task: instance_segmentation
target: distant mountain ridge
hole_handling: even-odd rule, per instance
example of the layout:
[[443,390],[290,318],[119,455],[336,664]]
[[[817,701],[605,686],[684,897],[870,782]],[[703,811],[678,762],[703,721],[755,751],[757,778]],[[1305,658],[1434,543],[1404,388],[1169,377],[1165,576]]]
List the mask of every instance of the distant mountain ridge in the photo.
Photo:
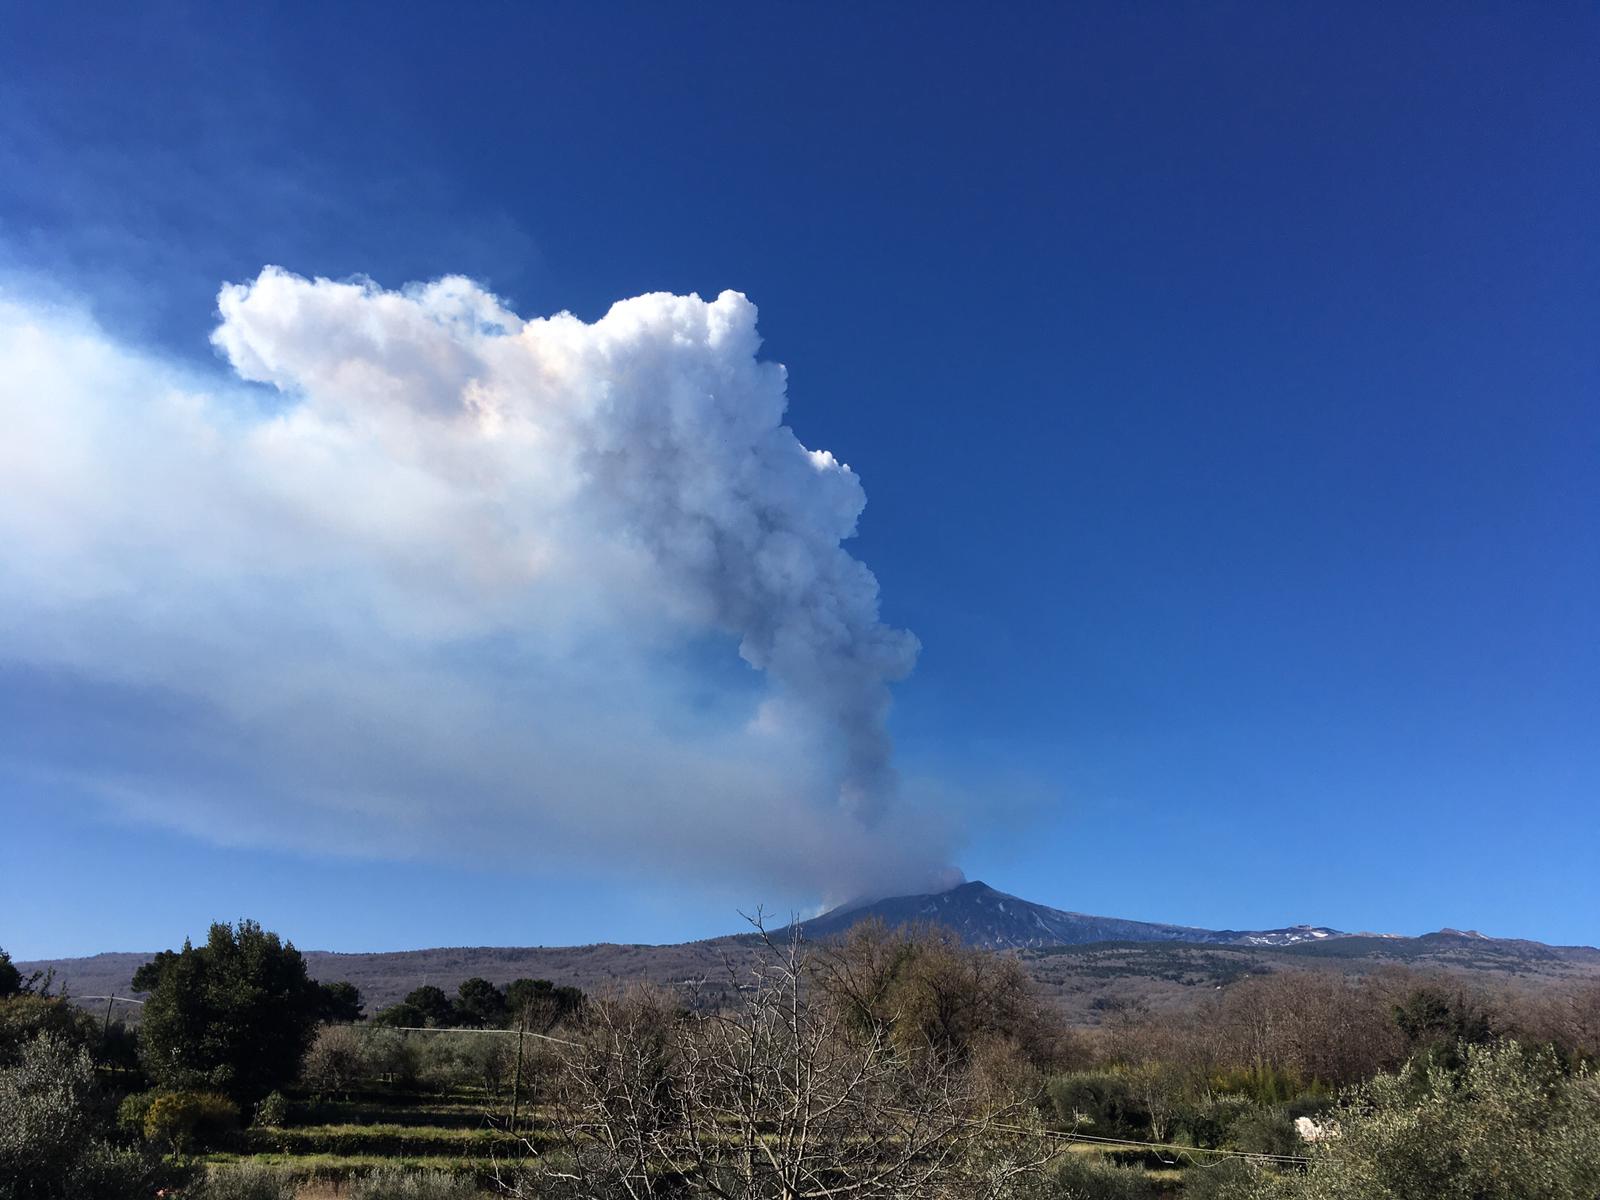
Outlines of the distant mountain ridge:
[[[1096,1001],[1130,1000],[1182,1005],[1210,989],[1261,971],[1309,969],[1359,973],[1392,965],[1492,976],[1505,984],[1600,978],[1600,949],[1554,945],[1448,929],[1416,936],[1343,932],[1328,927],[1303,925],[1264,930],[1218,930],[1088,915],[1030,902],[975,881],[940,893],[893,897],[841,908],[796,924],[805,937],[817,940],[837,936],[863,920],[877,919],[892,927],[921,922],[942,924],[971,945],[1014,953],[1065,1013],[1089,1023],[1099,1019]],[[672,987],[691,980],[724,979],[760,954],[754,936],[747,933],[672,945],[602,944],[565,947],[449,947],[377,953],[304,951],[308,972],[322,981],[349,980],[361,990],[369,1013],[398,1000],[418,985],[435,984],[451,992],[462,980],[479,975],[501,985],[519,977],[542,978],[591,990],[642,980]],[[24,971],[53,970],[57,986],[80,998],[130,995],[133,971],[154,955],[126,952],[16,963]]]
[[864,920],[876,919],[891,927],[922,922],[948,927],[969,945],[991,949],[1023,949],[1102,942],[1179,942],[1216,945],[1285,946],[1346,936],[1343,932],[1326,927],[1303,925],[1258,931],[1216,930],[1082,914],[1041,905],[997,890],[980,881],[972,881],[942,892],[888,898],[834,910],[798,924],[798,928],[808,939],[838,935]]

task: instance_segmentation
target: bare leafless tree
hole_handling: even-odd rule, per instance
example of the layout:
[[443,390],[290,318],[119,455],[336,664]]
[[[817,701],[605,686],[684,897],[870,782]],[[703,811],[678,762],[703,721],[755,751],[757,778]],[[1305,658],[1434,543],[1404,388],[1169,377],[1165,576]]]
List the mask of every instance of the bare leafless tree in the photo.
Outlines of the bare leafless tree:
[[732,1004],[709,1007],[663,991],[637,989],[596,1000],[560,1062],[561,1087],[554,1109],[561,1150],[545,1156],[534,1173],[506,1183],[512,1192],[600,1199],[698,1196],[738,1200],[997,1200],[1040,1169],[1052,1153],[1037,1131],[1033,1106],[997,1092],[959,1048],[935,1043],[908,1049],[893,1038],[895,1021],[853,1021],[851,1006],[827,1001],[817,980],[839,969],[829,950],[769,937],[757,919],[757,933],[764,951],[754,967],[729,968]]

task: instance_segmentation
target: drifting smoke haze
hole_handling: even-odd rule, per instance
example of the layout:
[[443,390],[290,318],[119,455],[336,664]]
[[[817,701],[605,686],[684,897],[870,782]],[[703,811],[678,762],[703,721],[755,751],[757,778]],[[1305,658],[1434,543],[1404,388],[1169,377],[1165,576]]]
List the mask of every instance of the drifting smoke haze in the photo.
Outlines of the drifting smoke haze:
[[16,302],[0,305],[0,410],[9,434],[0,444],[0,661],[34,708],[79,713],[74,738],[43,735],[52,722],[19,716],[2,742],[6,771],[43,787],[83,791],[137,815],[219,839],[379,854],[610,860],[729,874],[842,896],[929,884],[948,857],[949,829],[898,794],[886,722],[891,685],[914,667],[916,639],[881,622],[876,578],[844,549],[866,502],[858,476],[824,450],[808,450],[785,424],[785,369],[759,359],[755,306],[733,291],[711,300],[658,294],[622,301],[593,324],[565,314],[525,322],[473,282],[455,277],[399,292],[266,270],[254,282],[224,288],[213,342],[240,378],[274,390],[215,383],[115,342],[79,317]]

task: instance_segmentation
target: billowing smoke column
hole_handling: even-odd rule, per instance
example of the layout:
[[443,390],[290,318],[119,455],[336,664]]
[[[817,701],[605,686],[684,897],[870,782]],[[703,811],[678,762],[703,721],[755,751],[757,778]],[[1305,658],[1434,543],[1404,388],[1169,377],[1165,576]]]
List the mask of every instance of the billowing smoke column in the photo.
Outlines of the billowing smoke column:
[[212,338],[241,376],[288,391],[325,419],[361,428],[428,473],[471,481],[520,532],[499,550],[581,570],[596,541],[613,542],[616,552],[642,554],[665,588],[660,600],[692,623],[702,622],[738,637],[740,655],[777,687],[760,720],[795,725],[838,753],[839,801],[852,817],[870,825],[880,818],[896,787],[886,720],[890,684],[911,670],[918,652],[915,637],[880,622],[877,580],[839,544],[853,535],[866,500],[857,475],[826,451],[809,451],[782,421],[786,406],[784,369],[757,358],[756,308],[742,294],[726,291],[713,301],[657,293],[620,302],[593,325],[567,314],[524,322],[471,282],[457,277],[397,294],[366,285],[307,280],[270,268],[252,283],[227,287],[219,298],[223,321]]
[[0,699],[27,697],[0,725],[0,790],[21,796],[41,787],[229,843],[608,867],[725,881],[732,896],[842,897],[926,888],[948,861],[953,832],[932,788],[898,803],[886,720],[890,685],[914,666],[916,640],[880,622],[875,577],[843,549],[865,505],[858,477],[826,451],[807,450],[785,424],[785,371],[759,359],[754,307],[742,295],[631,298],[591,324],[566,314],[524,322],[477,285],[458,277],[399,291],[268,271],[221,294],[215,345],[247,387],[120,344],[79,316],[0,299]]

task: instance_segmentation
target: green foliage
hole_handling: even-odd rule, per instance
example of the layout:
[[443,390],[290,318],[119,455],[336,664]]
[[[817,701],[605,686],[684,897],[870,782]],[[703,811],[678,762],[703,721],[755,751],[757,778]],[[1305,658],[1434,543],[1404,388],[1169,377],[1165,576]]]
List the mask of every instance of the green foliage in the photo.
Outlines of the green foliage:
[[492,1036],[439,1034],[427,1037],[421,1048],[420,1081],[429,1088],[441,1090],[480,1086],[495,1093],[509,1082],[509,1074],[515,1054],[514,1039]]
[[408,1171],[396,1169],[383,1169],[358,1178],[351,1191],[351,1200],[473,1200],[479,1194],[471,1179],[438,1171]]
[[421,1013],[424,1018],[422,1024],[432,1027],[449,1028],[457,1023],[455,1009],[447,995],[438,986],[426,985],[414,990],[406,996],[403,1003]]
[[162,1094],[159,1090],[152,1089],[127,1094],[121,1101],[116,1112],[116,1123],[124,1132],[138,1136],[143,1136],[146,1118],[156,1099]]
[[162,977],[179,959],[179,953],[171,950],[164,950],[159,952],[151,959],[135,970],[131,981],[133,989],[138,992],[148,993],[156,990]]
[[339,1023],[354,1023],[363,1019],[364,1012],[360,991],[349,981],[319,984],[320,1002],[319,1018],[324,1022]]
[[235,1166],[213,1167],[197,1185],[185,1191],[183,1200],[294,1200],[297,1193],[296,1180],[291,1174],[256,1164],[243,1164]]
[[484,1125],[481,1109],[472,1128],[445,1128],[407,1124],[300,1125],[285,1129],[249,1131],[244,1140],[245,1148],[261,1152],[284,1153],[302,1157],[311,1155],[366,1156],[405,1156],[426,1155],[461,1158],[483,1158],[497,1154],[514,1156],[527,1149],[529,1143],[545,1140],[547,1131],[525,1129],[517,1135]]
[[139,1070],[137,1031],[133,1027],[119,1020],[104,1026],[103,1034],[97,1039],[96,1056],[99,1066],[138,1075]]
[[87,1049],[97,1043],[99,1031],[93,1018],[63,998],[39,995],[23,990],[0,999],[0,1066],[17,1062],[24,1045],[40,1035],[49,1034],[75,1046]]
[[145,1137],[178,1153],[189,1153],[221,1147],[239,1127],[240,1113],[238,1106],[224,1095],[206,1092],[162,1092],[155,1096],[145,1112],[143,1130]]
[[403,1001],[378,1011],[371,1020],[374,1025],[398,1028],[415,1028],[427,1026],[428,1021],[428,1013],[412,1004]]
[[273,1090],[256,1107],[253,1118],[253,1124],[259,1127],[280,1128],[286,1124],[289,1114],[289,1102],[281,1091]]
[[1468,1196],[1474,1200],[1593,1200],[1600,1191],[1600,1081],[1587,1074],[1566,1075],[1552,1051],[1532,1051],[1510,1042],[1482,1046],[1464,1045],[1459,1050],[1460,1069],[1450,1070],[1436,1064],[1378,1077],[1354,1092],[1335,1115],[1339,1135],[1312,1145],[1306,1174],[1258,1175],[1254,1189],[1238,1193],[1245,1200],[1425,1200]]
[[1220,1094],[1242,1096],[1257,1106],[1268,1106],[1286,1103],[1303,1092],[1306,1084],[1295,1072],[1271,1064],[1257,1064],[1218,1072],[1211,1080],[1212,1089]]
[[97,1092],[93,1066],[86,1049],[57,1034],[47,1031],[24,1044],[14,1065],[0,1069],[0,1200],[122,1200],[148,1192],[159,1168],[155,1162],[138,1151],[118,1148],[109,1141],[105,1108]]
[[32,994],[46,994],[53,980],[53,970],[49,974],[38,970],[28,976],[24,976],[5,950],[0,949],[0,999],[17,995]]
[[293,1081],[313,1034],[322,1005],[321,991],[308,977],[300,952],[251,920],[237,925],[213,924],[205,946],[185,945],[180,953],[164,952],[140,970],[134,980],[150,990],[140,1029],[140,1055],[145,1071],[154,1079],[170,1089],[217,1089],[247,1103]]
[[1459,1047],[1464,1044],[1479,1045],[1489,1043],[1495,1035],[1489,1015],[1474,999],[1461,992],[1430,985],[1426,985],[1415,989],[1393,1008],[1394,1019],[1411,1051],[1425,1055],[1428,1060],[1452,1070],[1460,1065]]
[[486,979],[475,977],[463,981],[458,988],[458,996],[455,1005],[456,1024],[478,1027],[496,1027],[504,1022],[507,1010],[506,996],[492,983]]
[[369,1073],[368,1059],[364,1051],[364,1031],[343,1027],[325,1027],[318,1030],[314,1041],[303,1062],[302,1081],[308,1089],[319,1095],[332,1095],[345,1093]]
[[[139,1148],[115,1145],[109,1141],[96,1138],[84,1144],[62,1180],[62,1196],[71,1200],[127,1200],[152,1194],[158,1186],[182,1182],[187,1169],[162,1164]],[[36,1191],[30,1195],[41,1198],[51,1193]]]
[[1248,1099],[1242,1096],[1209,1095],[1183,1102],[1175,1109],[1173,1142],[1210,1149],[1221,1148],[1229,1141],[1232,1129],[1246,1113],[1253,1111],[1253,1107]]
[[1055,1077],[1048,1082],[1047,1090],[1057,1118],[1063,1126],[1099,1136],[1143,1138],[1150,1133],[1150,1115],[1127,1076],[1112,1072],[1077,1072]]
[[505,994],[507,1015],[513,1021],[528,1018],[530,1028],[540,1031],[575,1016],[582,1010],[586,997],[581,989],[569,986],[556,986],[550,980],[519,978],[506,985]]
[[367,1073],[401,1087],[411,1087],[417,1082],[421,1068],[421,1049],[411,1037],[398,1031],[385,1029],[362,1030],[360,1045]]
[[1280,1105],[1269,1108],[1257,1108],[1246,1113],[1231,1127],[1229,1139],[1233,1147],[1253,1154],[1281,1156],[1303,1155],[1305,1148],[1295,1128],[1294,1121]]
[[1276,1169],[1236,1158],[1228,1158],[1217,1162],[1194,1165],[1183,1173],[1182,1200],[1265,1200],[1279,1184],[1279,1173]]
[[1120,1166],[1101,1161],[1095,1156],[1068,1154],[1053,1172],[1043,1194],[1051,1200],[1157,1200],[1159,1194],[1147,1173],[1140,1168]]

